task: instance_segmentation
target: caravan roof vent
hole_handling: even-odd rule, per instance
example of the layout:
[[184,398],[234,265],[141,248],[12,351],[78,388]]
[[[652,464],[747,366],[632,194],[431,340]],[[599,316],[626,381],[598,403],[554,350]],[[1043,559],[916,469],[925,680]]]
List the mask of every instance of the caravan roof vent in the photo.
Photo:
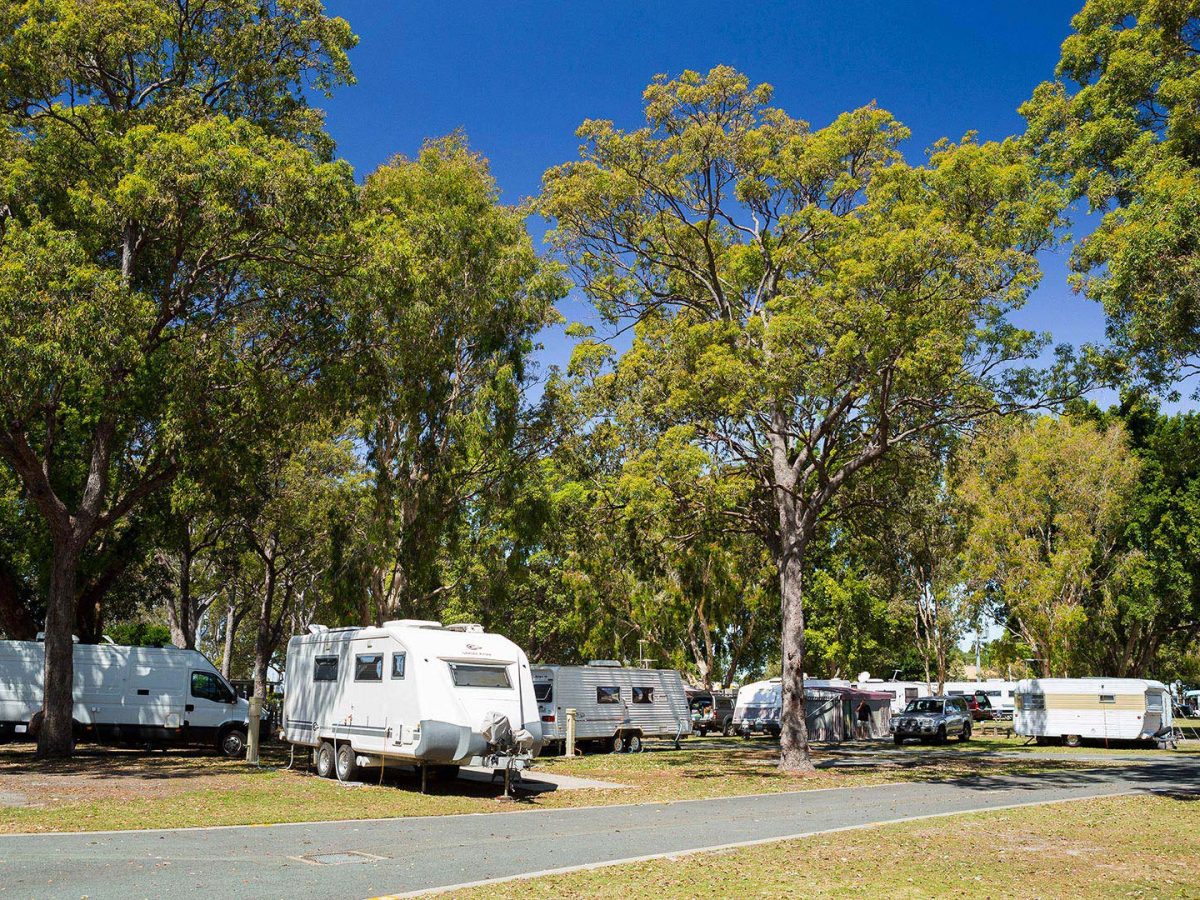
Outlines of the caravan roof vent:
[[446,630],[464,633],[483,633],[484,631],[482,624],[472,623],[455,623],[444,626]]
[[439,629],[442,627],[440,622],[429,620],[405,619],[386,621],[384,627],[418,628],[431,629]]
[[612,660],[590,660],[586,665],[590,667],[598,667],[619,668],[623,666],[620,661]]
[[313,623],[308,626],[308,631],[314,635],[318,635],[329,632],[328,626]]

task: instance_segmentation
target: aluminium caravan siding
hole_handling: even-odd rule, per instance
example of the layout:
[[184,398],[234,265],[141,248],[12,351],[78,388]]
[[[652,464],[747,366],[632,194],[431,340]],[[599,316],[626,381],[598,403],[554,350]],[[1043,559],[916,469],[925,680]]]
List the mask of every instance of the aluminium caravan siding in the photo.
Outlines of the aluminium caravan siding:
[[[676,670],[651,670],[593,666],[542,666],[533,669],[535,685],[553,677],[553,698],[550,705],[539,704],[543,715],[543,735],[548,740],[562,741],[566,736],[566,708],[576,708],[576,738],[581,740],[610,738],[623,729],[640,731],[644,737],[673,737],[691,734],[691,715],[681,677]],[[599,703],[597,697],[599,688],[617,688],[619,699],[617,703]],[[634,687],[652,689],[653,701],[646,703],[634,703]],[[554,722],[546,722],[547,715],[553,715]]]

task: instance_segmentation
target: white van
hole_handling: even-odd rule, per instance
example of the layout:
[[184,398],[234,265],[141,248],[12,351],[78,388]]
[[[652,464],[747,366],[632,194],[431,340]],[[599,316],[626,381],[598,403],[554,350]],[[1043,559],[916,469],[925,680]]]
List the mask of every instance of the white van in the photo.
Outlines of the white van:
[[[244,756],[248,723],[248,707],[201,652],[170,647],[160,648],[76,644],[74,648],[74,717],[77,737],[109,743],[139,746],[210,745],[231,757]],[[43,699],[44,645],[39,642],[0,641],[0,739],[35,739],[41,720]]]
[[1127,678],[1044,678],[1022,680],[1017,683],[1015,695],[1014,734],[1036,737],[1040,741],[1060,739],[1069,746],[1077,746],[1082,739],[1153,740],[1161,744],[1171,736],[1173,727],[1170,697],[1167,687],[1159,681]]
[[615,661],[593,661],[584,666],[539,665],[532,672],[544,739],[561,746],[566,740],[566,708],[576,709],[576,740],[601,742],[608,750],[639,752],[646,737],[668,738],[676,741],[692,733],[692,715],[682,678],[677,670],[628,668]]
[[542,734],[527,655],[504,636],[484,632],[480,625],[448,625],[422,620],[397,620],[374,626],[329,629],[318,625],[289,641],[285,668],[286,686],[281,737],[292,744],[312,748],[319,775],[353,781],[362,767],[412,766],[432,767],[436,775],[449,776],[465,765],[524,768],[540,748]]

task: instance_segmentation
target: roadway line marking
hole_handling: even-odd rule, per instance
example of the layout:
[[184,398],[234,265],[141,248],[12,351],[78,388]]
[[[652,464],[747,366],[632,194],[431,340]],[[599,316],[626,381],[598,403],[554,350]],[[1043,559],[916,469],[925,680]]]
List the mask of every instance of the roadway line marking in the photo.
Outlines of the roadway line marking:
[[1156,792],[1152,789],[1134,789],[1110,793],[1008,804],[888,819],[846,826],[815,830],[782,836],[749,840],[590,863],[422,889],[401,893],[375,896],[369,900],[399,900],[503,883],[536,879],[544,877],[665,859],[674,860],[701,854],[731,850],[802,839],[819,835],[881,827],[891,824],[1022,808],[1146,794]]

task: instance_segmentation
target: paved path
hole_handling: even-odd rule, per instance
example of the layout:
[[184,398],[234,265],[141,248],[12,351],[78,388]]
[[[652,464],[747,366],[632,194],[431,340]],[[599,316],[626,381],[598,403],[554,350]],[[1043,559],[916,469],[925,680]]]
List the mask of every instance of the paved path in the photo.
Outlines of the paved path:
[[171,896],[363,898],[551,869],[789,836],[879,822],[1045,801],[1084,798],[1137,790],[1200,787],[1200,759],[1179,754],[1140,765],[1051,772],[1021,777],[1002,776],[671,803],[352,822],[141,832],[0,837],[0,897],[138,898]]

